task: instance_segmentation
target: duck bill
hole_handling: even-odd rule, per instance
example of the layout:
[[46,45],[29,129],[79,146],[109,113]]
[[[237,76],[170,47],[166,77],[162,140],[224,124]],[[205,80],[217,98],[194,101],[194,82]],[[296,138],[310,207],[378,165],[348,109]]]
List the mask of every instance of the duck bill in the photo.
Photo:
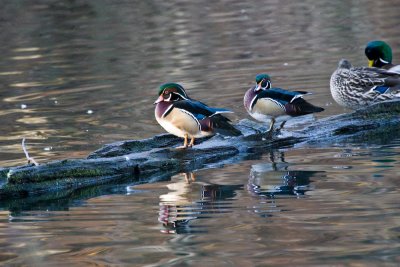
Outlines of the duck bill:
[[261,90],[261,83],[257,84],[255,88],[254,87],[254,92],[257,92]]
[[373,67],[374,61],[375,60],[368,60],[368,65],[369,67]]
[[153,103],[154,105],[158,103],[163,101],[164,99],[162,95],[160,95],[157,100]]

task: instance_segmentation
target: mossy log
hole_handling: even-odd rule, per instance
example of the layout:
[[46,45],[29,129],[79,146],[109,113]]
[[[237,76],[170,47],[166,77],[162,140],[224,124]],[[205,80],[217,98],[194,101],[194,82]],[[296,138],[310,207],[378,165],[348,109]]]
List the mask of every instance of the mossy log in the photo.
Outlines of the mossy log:
[[7,199],[19,197],[37,196],[44,193],[66,191],[71,192],[78,189],[118,182],[127,179],[144,182],[163,176],[183,172],[189,172],[194,170],[229,162],[236,162],[244,159],[257,157],[272,149],[277,149],[289,147],[295,144],[303,144],[326,145],[345,142],[380,143],[387,141],[399,135],[400,126],[400,101],[390,101],[371,106],[351,113],[338,115],[316,121],[300,129],[284,130],[280,133],[275,133],[272,137],[265,134],[266,126],[246,119],[239,122],[236,127],[242,131],[243,135],[236,137],[224,137],[217,135],[210,138],[199,139],[196,145],[190,149],[178,149],[174,148],[182,143],[181,139],[168,134],[159,135],[148,139],[123,141],[109,144],[91,154],[85,159],[69,159],[51,162],[37,166],[22,166],[10,168],[0,168],[0,199]]

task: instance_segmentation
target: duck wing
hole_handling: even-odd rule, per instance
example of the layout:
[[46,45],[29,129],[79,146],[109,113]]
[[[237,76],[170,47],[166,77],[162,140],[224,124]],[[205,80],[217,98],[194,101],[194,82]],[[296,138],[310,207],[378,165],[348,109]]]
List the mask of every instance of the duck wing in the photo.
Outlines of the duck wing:
[[268,98],[279,103],[284,109],[286,114],[292,116],[299,116],[322,111],[325,109],[313,105],[303,99],[303,95],[311,94],[305,91],[289,91],[279,88],[271,88],[263,91],[259,94],[259,98]]
[[186,99],[188,100],[184,100],[178,101],[173,103],[174,108],[185,110],[185,111],[190,113],[199,120],[201,120],[207,117],[210,117],[217,114],[224,113],[233,113],[230,110],[221,108],[212,108],[203,103],[202,102],[190,99]]
[[220,113],[233,113],[230,110],[221,108],[214,108],[210,107],[203,103],[199,101],[190,99],[186,100],[178,101],[174,103],[174,107],[185,111],[189,113],[196,118],[199,122],[202,131],[213,131],[219,133],[223,135],[233,136],[237,136],[242,135],[240,131],[230,124],[230,120]]
[[279,102],[280,104],[285,105],[288,103],[293,102],[295,99],[300,98],[304,95],[308,94],[308,92],[302,91],[290,91],[279,88],[269,88],[271,89],[264,90],[258,94],[258,99],[263,98],[268,98]]
[[373,90],[378,93],[382,94],[390,92],[394,93],[400,89],[400,74],[383,69],[378,68],[360,67],[354,67],[345,71],[341,71],[337,73],[339,79],[343,79],[347,83],[351,90],[362,92],[367,92]]

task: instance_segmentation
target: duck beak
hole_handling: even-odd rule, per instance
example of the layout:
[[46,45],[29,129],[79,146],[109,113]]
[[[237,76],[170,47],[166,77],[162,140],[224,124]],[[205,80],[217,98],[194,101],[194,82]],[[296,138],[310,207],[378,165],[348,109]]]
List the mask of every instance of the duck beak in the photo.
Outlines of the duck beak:
[[254,89],[254,92],[259,92],[257,91],[261,90],[261,81],[259,84],[258,83]]
[[164,100],[163,96],[161,95],[160,95],[157,100],[153,103],[154,105]]
[[375,60],[368,60],[368,65],[369,67],[373,67],[374,61]]

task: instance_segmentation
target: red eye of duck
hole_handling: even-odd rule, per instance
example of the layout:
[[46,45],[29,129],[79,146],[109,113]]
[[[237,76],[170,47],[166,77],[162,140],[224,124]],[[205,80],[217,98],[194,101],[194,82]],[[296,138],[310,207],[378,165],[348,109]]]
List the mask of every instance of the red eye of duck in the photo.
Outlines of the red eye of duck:
[[263,79],[261,83],[261,87],[264,88],[268,89],[269,87],[269,81],[265,79]]

